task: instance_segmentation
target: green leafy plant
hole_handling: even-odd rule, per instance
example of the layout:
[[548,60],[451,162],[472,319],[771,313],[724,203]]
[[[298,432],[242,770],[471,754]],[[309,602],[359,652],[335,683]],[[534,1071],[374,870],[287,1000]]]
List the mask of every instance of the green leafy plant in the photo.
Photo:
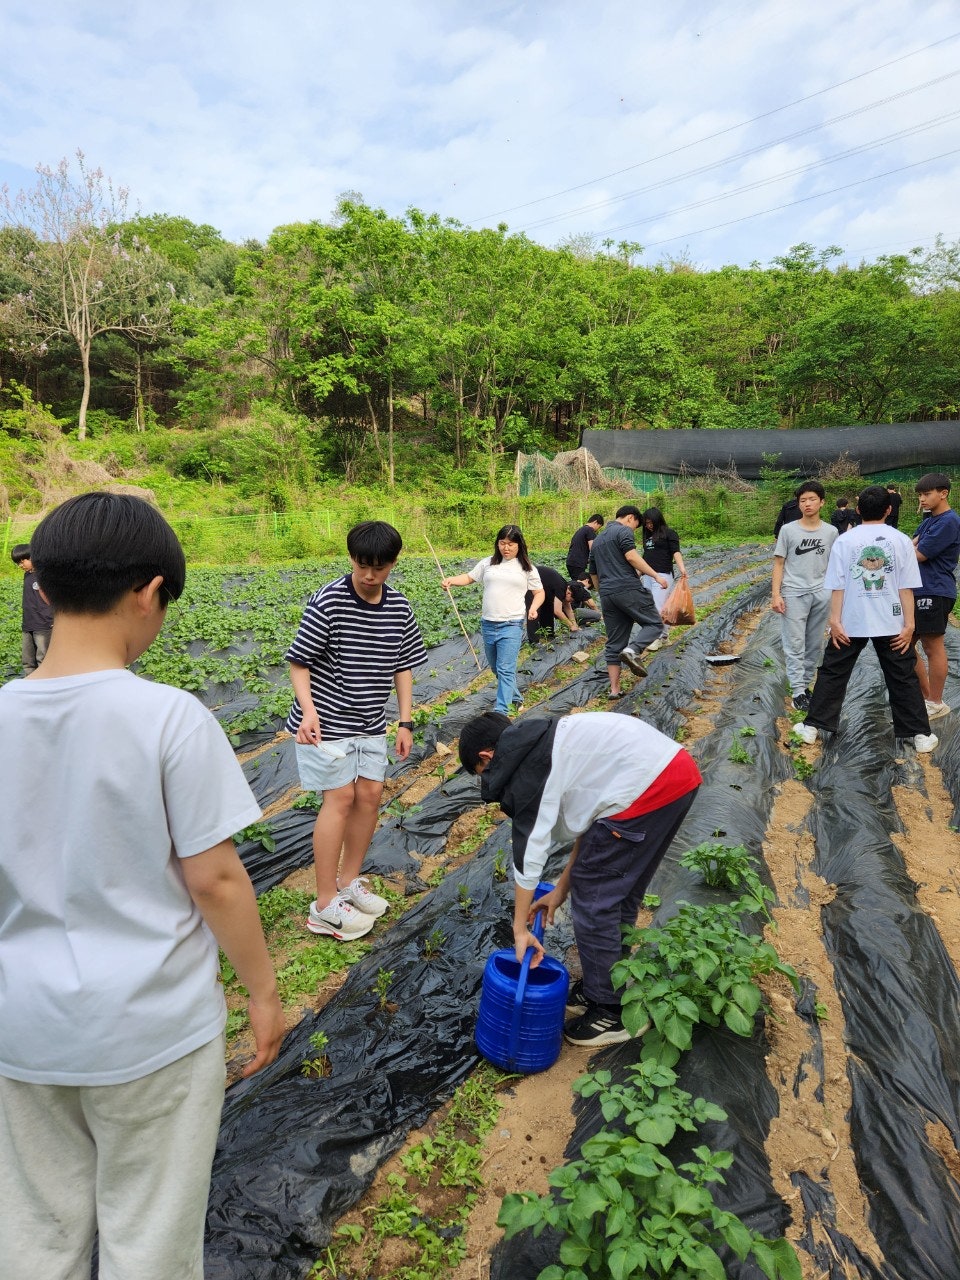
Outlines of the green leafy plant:
[[318,795],[315,791],[310,790],[305,792],[301,795],[292,803],[291,808],[296,810],[305,809],[311,809],[319,812],[322,805],[322,795]]
[[750,764],[754,763],[754,757],[744,748],[740,742],[732,742],[728,754],[728,759],[735,763]]
[[738,736],[742,738],[753,738],[757,736],[757,730],[752,726],[742,726],[737,732]]
[[262,821],[247,826],[239,832],[234,834],[233,839],[238,846],[248,840],[259,842],[266,851],[272,853],[276,851],[276,842],[267,823]]
[[799,993],[799,979],[791,966],[781,963],[774,948],[758,934],[745,934],[740,926],[741,917],[763,911],[770,892],[762,887],[731,903],[714,903],[702,908],[685,903],[663,927],[626,931],[625,941],[635,949],[612,968],[614,985],[625,987],[622,1002],[624,1024],[634,1035],[649,1022],[653,1027],[644,1042],[644,1052],[659,1053],[662,1046],[672,1046],[671,1052],[689,1049],[695,1028],[701,1022],[711,1026],[725,1025],[736,1034],[749,1036],[763,997],[755,978],[774,971],[787,977]]
[[648,910],[656,910],[661,904],[661,898],[659,894],[648,893],[643,896],[642,905]]
[[423,949],[424,958],[429,959],[433,959],[440,955],[446,940],[446,936],[442,929],[438,927],[430,932],[424,940]]
[[755,869],[757,862],[749,853],[745,845],[728,845],[718,841],[706,841],[682,854],[679,862],[682,867],[699,872],[707,886],[715,888],[724,888],[735,891],[745,884],[760,884]]
[[373,991],[377,997],[379,1010],[384,1011],[390,1006],[387,997],[390,985],[393,981],[394,975],[393,971],[388,971],[382,968],[379,968],[374,984]]
[[469,887],[465,884],[458,885],[458,903],[459,909],[463,915],[468,916],[471,914],[472,906],[472,899],[469,892]]
[[326,1052],[329,1041],[328,1036],[322,1031],[316,1031],[309,1038],[309,1044],[315,1052],[313,1057],[305,1058],[301,1068],[301,1073],[307,1078],[321,1078],[330,1074],[331,1064]]
[[494,857],[493,868],[493,877],[495,882],[501,883],[506,881],[507,877],[507,870],[506,855],[504,849],[498,849]]

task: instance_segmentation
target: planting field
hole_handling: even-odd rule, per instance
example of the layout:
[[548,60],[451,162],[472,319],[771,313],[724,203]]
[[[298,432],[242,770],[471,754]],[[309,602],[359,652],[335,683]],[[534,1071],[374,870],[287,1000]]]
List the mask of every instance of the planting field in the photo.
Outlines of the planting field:
[[[187,592],[141,665],[144,674],[195,690],[228,731],[266,816],[236,839],[257,889],[291,1027],[278,1062],[246,1082],[236,1079],[250,1048],[235,981],[226,966],[231,1072],[211,1193],[206,1264],[209,1279],[496,1280],[644,1275],[960,1278],[960,1008],[956,967],[960,951],[960,747],[952,715],[935,723],[941,745],[925,758],[893,739],[882,678],[871,652],[859,661],[837,738],[815,747],[791,746],[778,619],[769,612],[769,547],[684,548],[699,619],[650,660],[647,680],[623,679],[629,696],[607,708],[601,629],[593,625],[521,655],[526,714],[607,709],[641,715],[695,754],[705,783],[656,879],[635,943],[638,1005],[649,999],[655,1027],[646,1037],[593,1054],[566,1046],[552,1068],[531,1078],[504,1077],[479,1060],[472,1037],[486,955],[510,943],[510,825],[480,804],[478,782],[456,769],[456,738],[464,721],[493,702],[492,678],[478,667],[429,561],[403,560],[394,580],[411,598],[431,654],[415,681],[416,746],[410,760],[392,765],[367,868],[392,906],[368,937],[347,946],[308,935],[302,925],[312,893],[312,798],[299,792],[291,741],[280,730],[291,697],[282,658],[308,593],[347,563],[243,574],[191,570]],[[496,1223],[505,1194],[546,1191],[554,1169],[571,1212],[565,1245],[550,1206],[512,1201],[510,1239]],[[0,680],[15,673],[19,600],[5,582],[0,597]],[[547,931],[546,950],[578,972],[568,920]],[[947,702],[960,706],[960,632],[950,627]],[[480,591],[456,596],[475,649]],[[707,884],[725,858],[733,869],[733,887]],[[717,652],[738,658],[725,666],[706,661]]]

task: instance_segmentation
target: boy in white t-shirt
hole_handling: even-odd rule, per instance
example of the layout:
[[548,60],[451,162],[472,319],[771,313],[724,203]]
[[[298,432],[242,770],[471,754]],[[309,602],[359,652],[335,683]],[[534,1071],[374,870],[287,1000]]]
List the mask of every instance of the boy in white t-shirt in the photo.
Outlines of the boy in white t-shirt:
[[858,657],[871,639],[887,685],[896,737],[910,739],[918,752],[931,752],[939,742],[932,732],[915,668],[913,587],[920,585],[920,574],[911,540],[884,522],[890,508],[889,494],[880,486],[868,486],[858,497],[858,510],[863,523],[835,540],[824,584],[831,592],[830,637],[811,697],[805,722],[794,726],[793,734],[809,745],[817,740],[819,730],[836,732],[847,685]]
[[0,1040],[0,1257],[10,1277],[89,1278],[94,1234],[99,1231],[100,1275],[117,1280],[201,1280],[207,1195],[223,1100],[225,1011],[215,942],[221,945],[247,989],[257,1052],[245,1076],[276,1059],[285,1025],[252,887],[230,837],[261,814],[218,722],[191,694],[139,678],[126,669],[157,637],[169,602],[183,592],[184,557],[173,530],[148,503],[133,497],[91,492],[66,501],[41,522],[30,544],[38,581],[56,616],[50,645],[41,668],[0,690]]
[[809,707],[810,692],[823,650],[826,624],[830,609],[830,595],[824,588],[829,552],[838,535],[837,528],[821,520],[820,514],[825,500],[824,486],[814,480],[807,480],[798,488],[797,497],[801,513],[800,519],[782,525],[776,543],[772,576],[772,609],[782,616],[782,642],[794,709],[804,711]]

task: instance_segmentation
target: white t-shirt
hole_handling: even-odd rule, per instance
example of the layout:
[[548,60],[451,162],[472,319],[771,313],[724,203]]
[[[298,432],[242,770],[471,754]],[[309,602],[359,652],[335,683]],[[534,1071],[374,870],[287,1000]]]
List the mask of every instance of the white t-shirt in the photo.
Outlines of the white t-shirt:
[[525,596],[527,591],[537,592],[542,589],[541,580],[535,566],[528,571],[523,569],[518,558],[503,561],[496,565],[491,563],[493,557],[487,557],[476,564],[468,573],[472,580],[483,583],[482,618],[487,621],[521,621],[526,617]]
[[897,635],[903,628],[903,617],[899,589],[921,586],[920,571],[912,541],[905,534],[883,523],[869,523],[852,528],[836,540],[831,551],[824,586],[830,591],[843,589],[844,593],[840,622],[850,637],[879,637]]
[[535,889],[550,851],[582,834],[595,820],[621,812],[649,787],[683,748],[641,719],[613,713],[565,716],[557,726],[551,756],[551,766],[532,831],[525,846],[523,874],[515,870],[515,882],[523,888]]
[[122,669],[59,678],[11,681],[0,690],[0,1001],[0,1075],[28,1082],[74,1085],[113,1084],[140,1078],[212,1041],[226,1019],[215,943],[187,891],[178,860],[206,851],[259,818],[260,810],[220,726],[192,694],[146,681]]

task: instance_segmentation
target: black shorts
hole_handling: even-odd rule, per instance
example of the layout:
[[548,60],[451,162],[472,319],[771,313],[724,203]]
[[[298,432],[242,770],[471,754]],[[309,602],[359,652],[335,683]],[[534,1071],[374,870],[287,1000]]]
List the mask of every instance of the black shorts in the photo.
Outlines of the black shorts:
[[940,636],[945,634],[949,617],[955,602],[954,598],[942,596],[915,594],[915,635]]

